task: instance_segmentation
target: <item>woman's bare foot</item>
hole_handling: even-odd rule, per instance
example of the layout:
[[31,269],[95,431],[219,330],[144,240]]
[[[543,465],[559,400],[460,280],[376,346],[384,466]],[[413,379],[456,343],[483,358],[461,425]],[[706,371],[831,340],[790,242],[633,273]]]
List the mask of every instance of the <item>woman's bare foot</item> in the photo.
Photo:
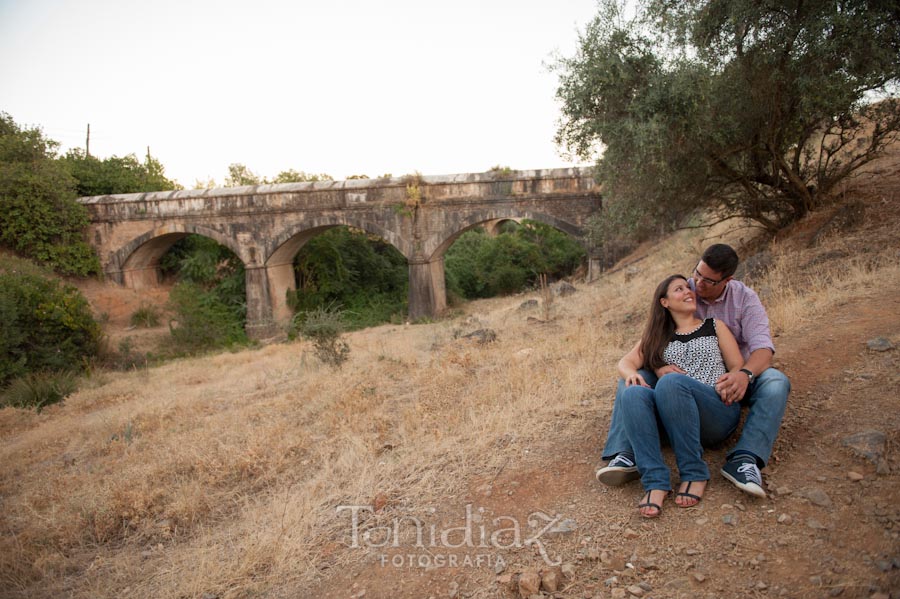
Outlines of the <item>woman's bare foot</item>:
[[670,492],[666,490],[655,489],[646,492],[638,506],[640,514],[646,518],[656,518],[661,514],[663,502]]
[[693,507],[700,503],[708,481],[684,481],[679,485],[679,490],[675,497],[676,504],[680,507]]

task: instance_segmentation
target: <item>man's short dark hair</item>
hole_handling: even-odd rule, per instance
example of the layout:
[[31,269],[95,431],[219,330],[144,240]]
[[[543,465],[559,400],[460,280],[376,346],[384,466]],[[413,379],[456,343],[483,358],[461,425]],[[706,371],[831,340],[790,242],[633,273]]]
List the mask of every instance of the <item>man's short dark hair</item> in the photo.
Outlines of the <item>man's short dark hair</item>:
[[738,256],[733,248],[726,244],[715,244],[708,247],[704,252],[701,259],[709,268],[717,272],[724,279],[732,276],[736,272],[739,262]]

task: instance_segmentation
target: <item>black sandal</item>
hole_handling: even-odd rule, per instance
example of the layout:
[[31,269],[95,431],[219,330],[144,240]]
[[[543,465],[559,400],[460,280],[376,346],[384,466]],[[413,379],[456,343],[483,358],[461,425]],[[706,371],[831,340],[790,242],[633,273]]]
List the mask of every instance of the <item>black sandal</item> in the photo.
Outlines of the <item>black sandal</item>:
[[[656,513],[652,515],[641,514],[642,517],[650,519],[660,517],[662,510],[662,505],[651,502],[650,499],[653,490],[647,491],[645,496],[647,500],[637,505],[639,509],[646,507],[651,507],[656,509]],[[665,492],[664,499],[671,492],[666,492],[663,490],[659,490]]]
[[[679,492],[675,494],[676,499],[679,497],[685,497],[696,500],[696,503],[689,505],[680,504],[676,502],[676,506],[677,505],[682,508],[687,508],[696,507],[702,500],[702,496],[695,495],[689,492],[693,482],[701,482],[699,481],[687,481],[687,486],[683,492]],[[704,492],[705,494],[705,487]]]

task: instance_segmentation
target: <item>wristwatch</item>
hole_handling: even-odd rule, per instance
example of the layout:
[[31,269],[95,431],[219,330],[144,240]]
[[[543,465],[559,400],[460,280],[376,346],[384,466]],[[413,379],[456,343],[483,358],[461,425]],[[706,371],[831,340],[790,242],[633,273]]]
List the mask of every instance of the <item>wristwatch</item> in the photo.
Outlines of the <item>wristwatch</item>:
[[746,368],[742,368],[741,367],[740,372],[747,374],[749,381],[748,379],[748,384],[753,382],[754,376],[753,372]]

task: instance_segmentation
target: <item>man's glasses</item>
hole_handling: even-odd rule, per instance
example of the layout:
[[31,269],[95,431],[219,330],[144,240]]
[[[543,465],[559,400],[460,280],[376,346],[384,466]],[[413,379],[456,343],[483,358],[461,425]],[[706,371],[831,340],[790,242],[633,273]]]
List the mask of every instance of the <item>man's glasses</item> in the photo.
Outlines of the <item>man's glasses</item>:
[[696,281],[701,282],[701,281],[705,283],[710,286],[715,286],[721,283],[725,279],[715,280],[711,279],[703,276],[699,273],[696,267],[693,271],[693,277]]

